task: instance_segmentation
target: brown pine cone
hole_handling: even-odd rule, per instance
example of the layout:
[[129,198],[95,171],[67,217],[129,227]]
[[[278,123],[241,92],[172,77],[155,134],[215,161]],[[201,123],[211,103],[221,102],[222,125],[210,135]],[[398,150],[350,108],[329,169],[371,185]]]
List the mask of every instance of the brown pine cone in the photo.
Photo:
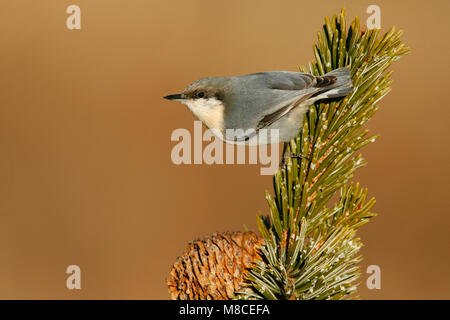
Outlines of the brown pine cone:
[[168,281],[169,292],[173,300],[221,300],[234,299],[236,291],[248,291],[252,289],[245,287],[245,280],[244,276],[253,263],[261,259],[258,253],[258,248],[263,242],[262,238],[257,235],[253,232],[228,232],[224,233],[216,233],[203,239],[194,241],[189,244],[186,251],[182,256],[178,257],[170,273]]

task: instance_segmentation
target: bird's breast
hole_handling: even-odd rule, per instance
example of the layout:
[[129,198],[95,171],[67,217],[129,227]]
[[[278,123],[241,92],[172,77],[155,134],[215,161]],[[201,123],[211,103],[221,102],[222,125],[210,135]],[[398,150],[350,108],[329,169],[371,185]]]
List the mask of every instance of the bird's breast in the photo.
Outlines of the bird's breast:
[[208,99],[199,99],[188,101],[185,103],[192,113],[210,129],[216,129],[222,131],[224,128],[224,106],[222,101],[215,99],[210,98]]

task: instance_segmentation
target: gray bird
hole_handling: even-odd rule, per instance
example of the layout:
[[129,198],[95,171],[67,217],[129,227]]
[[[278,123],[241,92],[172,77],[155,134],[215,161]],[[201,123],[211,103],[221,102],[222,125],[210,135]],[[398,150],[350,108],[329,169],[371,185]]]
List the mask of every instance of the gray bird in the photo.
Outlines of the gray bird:
[[[187,106],[196,118],[200,120],[220,138],[226,142],[236,144],[258,145],[272,143],[271,136],[272,129],[277,129],[279,141],[288,142],[296,136],[301,128],[304,116],[309,106],[319,100],[346,96],[353,88],[349,68],[339,68],[321,76],[314,76],[306,73],[282,71],[263,72],[231,77],[203,78],[188,85],[181,94],[176,94],[165,96],[166,99],[179,101]],[[266,129],[264,136],[260,133]]]

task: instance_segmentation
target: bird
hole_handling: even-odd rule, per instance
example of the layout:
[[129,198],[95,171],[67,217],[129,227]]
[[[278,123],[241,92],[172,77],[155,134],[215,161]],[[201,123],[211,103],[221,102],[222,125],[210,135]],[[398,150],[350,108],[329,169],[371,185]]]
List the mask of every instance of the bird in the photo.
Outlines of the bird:
[[[227,143],[242,145],[261,145],[282,142],[288,142],[296,137],[303,126],[304,116],[310,106],[320,100],[346,97],[352,91],[353,86],[349,69],[344,67],[336,69],[321,76],[315,76],[307,73],[290,71],[269,71],[229,77],[217,77],[203,78],[190,84],[179,94],[171,94],[163,98],[180,102],[186,105],[193,115],[217,136]],[[278,141],[273,141],[275,136]]]

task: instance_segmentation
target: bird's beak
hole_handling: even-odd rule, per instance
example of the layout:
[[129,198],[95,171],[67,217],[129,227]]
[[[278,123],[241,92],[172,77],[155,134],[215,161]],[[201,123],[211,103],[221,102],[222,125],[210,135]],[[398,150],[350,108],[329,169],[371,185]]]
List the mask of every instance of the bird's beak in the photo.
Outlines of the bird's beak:
[[182,94],[171,94],[173,95],[164,96],[165,99],[176,101],[181,101],[185,100],[185,96]]

